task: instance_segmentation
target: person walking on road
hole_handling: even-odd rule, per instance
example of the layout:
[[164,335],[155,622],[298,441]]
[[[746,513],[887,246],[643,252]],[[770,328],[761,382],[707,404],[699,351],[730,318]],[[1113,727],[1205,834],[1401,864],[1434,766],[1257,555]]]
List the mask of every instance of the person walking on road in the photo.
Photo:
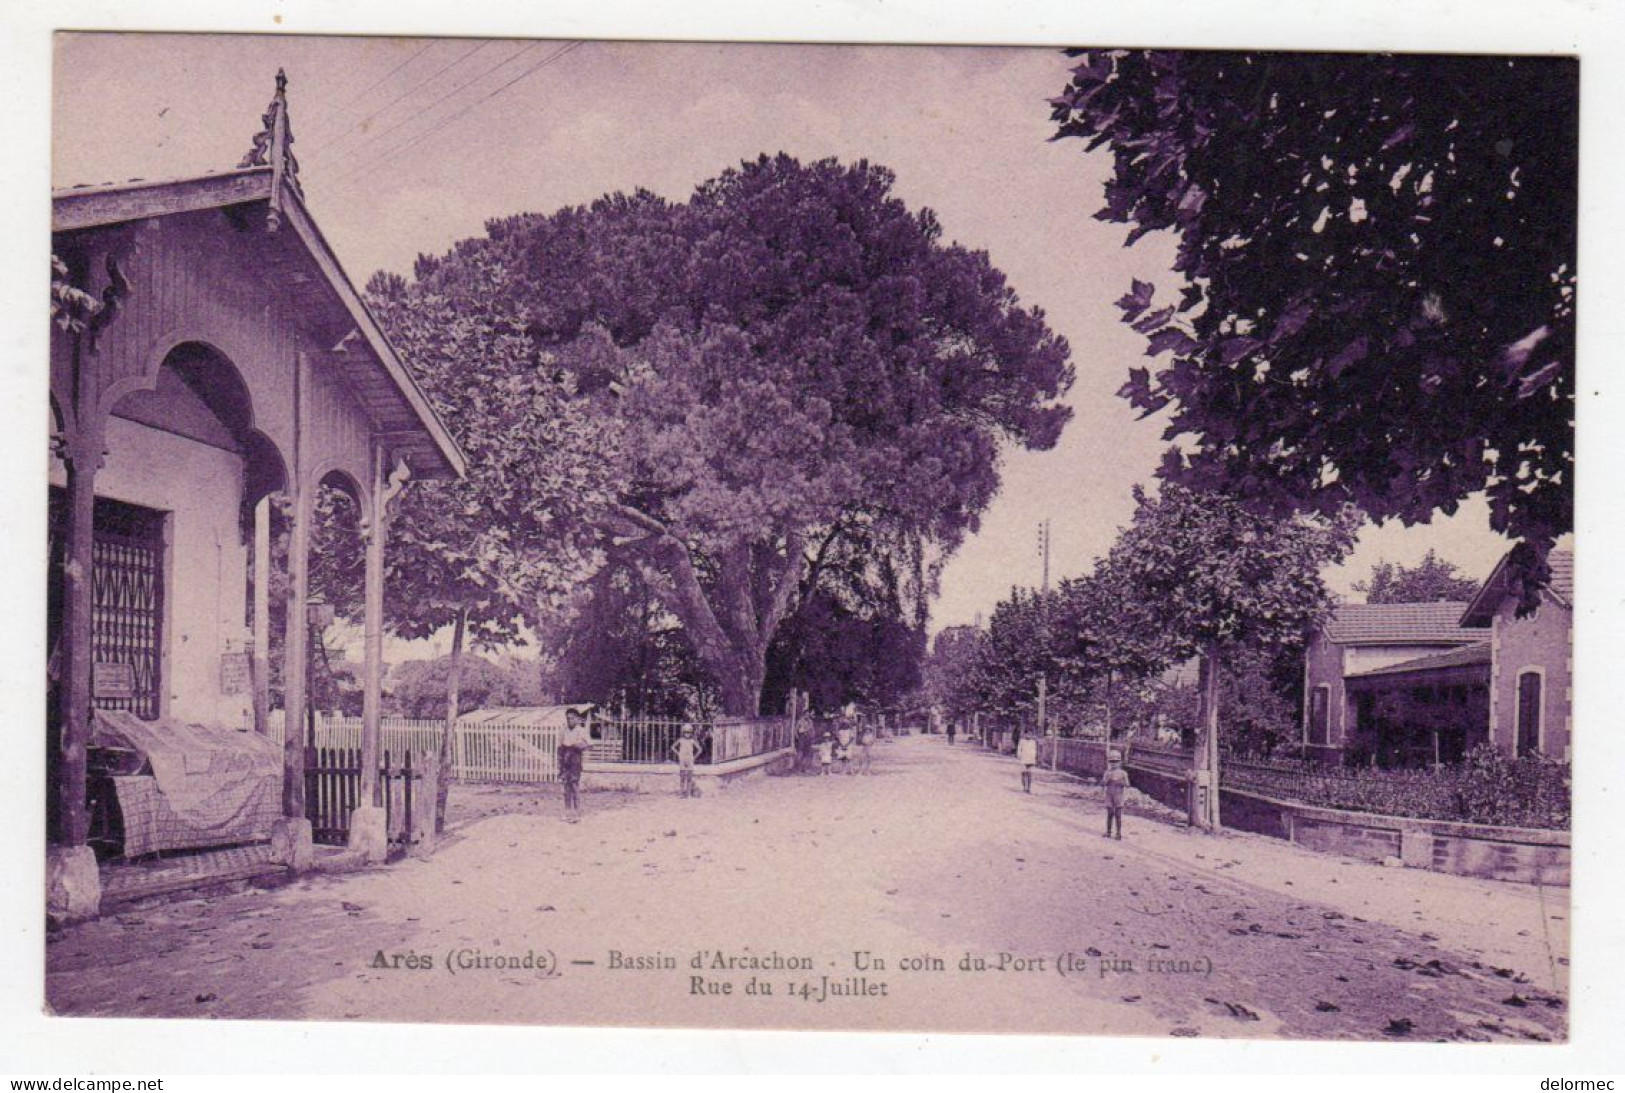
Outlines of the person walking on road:
[[687,798],[698,795],[694,782],[694,767],[698,752],[698,746],[694,738],[694,730],[692,725],[684,724],[679,739],[673,743],[671,751],[677,760],[679,768],[679,796]]
[[584,716],[573,710],[567,710],[566,723],[557,748],[557,761],[560,779],[564,788],[565,821],[572,823],[578,822],[580,813],[579,786],[584,769],[585,752],[591,744],[591,736]]
[[1037,761],[1037,746],[1036,739],[1030,734],[1024,734],[1016,748],[1016,756],[1021,765],[1021,777],[1023,792],[1030,794],[1032,790],[1033,771]]
[[1107,822],[1106,837],[1112,837],[1115,830],[1115,839],[1122,840],[1122,813],[1124,798],[1129,785],[1129,778],[1122,765],[1122,757],[1120,752],[1113,750],[1108,753],[1108,768],[1103,777],[1103,784],[1105,788],[1107,809]]
[[871,773],[872,753],[872,747],[875,735],[875,729],[865,721],[858,728],[856,740],[857,762],[855,773],[866,775]]
[[956,722],[951,719],[947,722],[946,731],[947,743],[950,747],[954,745],[956,734]]
[[837,733],[837,746],[836,757],[840,762],[842,772],[848,775],[852,773],[851,761],[854,736],[850,715],[841,719]]

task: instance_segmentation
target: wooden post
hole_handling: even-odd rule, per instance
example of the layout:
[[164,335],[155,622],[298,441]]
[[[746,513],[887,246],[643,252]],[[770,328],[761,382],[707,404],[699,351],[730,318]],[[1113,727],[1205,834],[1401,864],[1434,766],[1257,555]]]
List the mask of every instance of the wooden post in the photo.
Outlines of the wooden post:
[[94,406],[95,390],[88,390],[80,405],[90,404],[64,457],[68,506],[65,533],[63,608],[65,614],[62,641],[57,780],[58,836],[65,847],[86,846],[88,834],[86,745],[92,716],[92,638],[95,476],[102,456],[103,423]]
[[309,627],[307,613],[309,586],[309,527],[312,516],[307,491],[300,486],[294,495],[289,554],[290,575],[284,648],[284,759],[283,810],[286,817],[296,819],[304,817],[304,768],[305,722],[308,703],[308,681]]
[[366,546],[364,592],[364,685],[361,757],[360,803],[367,805],[379,804],[377,776],[381,735],[381,686],[383,655],[384,595],[384,566],[387,531],[385,462],[382,447],[375,444],[369,498],[371,511],[366,522]]
[[253,727],[257,734],[269,733],[269,685],[271,536],[270,531],[272,499],[269,495],[257,501],[254,511],[253,568],[253,627],[251,661],[252,679]]
[[457,723],[460,712],[460,681],[462,654],[469,609],[461,607],[455,616],[447,684],[447,712],[444,724],[439,754],[441,775],[434,804],[434,817],[433,830],[437,835],[443,832],[450,784],[453,772],[451,767]]
[[284,704],[285,718],[283,802],[284,817],[302,820],[305,810],[304,764],[304,723],[307,700],[307,684],[309,565],[309,541],[314,492],[304,480],[305,472],[303,447],[304,395],[308,357],[302,352],[296,355],[293,400],[294,404],[293,455],[289,560],[290,575],[284,645]]
[[1193,791],[1189,809],[1189,823],[1194,827],[1210,830],[1218,825],[1218,725],[1219,667],[1216,647],[1210,646],[1203,650],[1200,662],[1200,719],[1198,735],[1193,752]]

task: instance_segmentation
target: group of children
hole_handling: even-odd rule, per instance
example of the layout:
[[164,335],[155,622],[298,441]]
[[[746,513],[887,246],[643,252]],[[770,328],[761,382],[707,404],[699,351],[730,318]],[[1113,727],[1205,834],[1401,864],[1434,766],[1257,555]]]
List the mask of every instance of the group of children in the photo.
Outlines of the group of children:
[[849,721],[843,720],[832,733],[827,728],[820,736],[816,745],[821,775],[829,775],[837,761],[844,774],[870,774],[871,770],[874,729],[866,723],[862,723],[855,729]]
[[[1122,764],[1122,753],[1113,749],[1107,752],[1107,769],[1102,778],[1106,796],[1106,838],[1122,839],[1122,815],[1124,798],[1129,787],[1129,778]],[[1038,760],[1037,740],[1032,734],[1023,734],[1017,744],[1016,757],[1020,765],[1022,792],[1030,794],[1032,790],[1033,772]]]

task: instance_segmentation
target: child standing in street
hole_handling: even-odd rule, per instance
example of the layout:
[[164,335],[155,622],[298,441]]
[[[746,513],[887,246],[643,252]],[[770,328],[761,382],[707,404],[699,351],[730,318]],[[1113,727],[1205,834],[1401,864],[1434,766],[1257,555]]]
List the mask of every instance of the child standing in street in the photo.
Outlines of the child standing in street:
[[1023,792],[1030,794],[1032,789],[1033,770],[1037,762],[1037,743],[1035,737],[1029,733],[1022,736],[1016,748],[1016,756],[1021,765],[1021,777]]
[[830,734],[827,730],[820,739],[817,748],[821,775],[830,775],[834,756],[834,742]]
[[1129,784],[1129,778],[1122,766],[1122,757],[1120,752],[1113,750],[1108,753],[1108,768],[1103,778],[1106,793],[1107,815],[1107,824],[1106,837],[1112,837],[1115,829],[1115,839],[1121,840],[1121,821],[1124,798]]
[[854,736],[852,727],[849,718],[842,718],[837,734],[837,745],[836,758],[841,762],[843,773],[852,774],[851,761],[851,754]]
[[557,748],[557,764],[564,791],[565,821],[572,823],[578,822],[580,813],[579,784],[583,773],[585,753],[591,745],[591,735],[584,716],[573,710],[567,710],[566,723]]
[[856,742],[857,754],[857,763],[856,774],[871,774],[872,748],[876,730],[866,722],[859,726]]
[[671,750],[677,760],[679,767],[679,797],[692,797],[697,795],[694,783],[694,767],[698,752],[698,746],[694,738],[694,730],[692,725],[686,724],[682,726],[680,738],[673,743]]

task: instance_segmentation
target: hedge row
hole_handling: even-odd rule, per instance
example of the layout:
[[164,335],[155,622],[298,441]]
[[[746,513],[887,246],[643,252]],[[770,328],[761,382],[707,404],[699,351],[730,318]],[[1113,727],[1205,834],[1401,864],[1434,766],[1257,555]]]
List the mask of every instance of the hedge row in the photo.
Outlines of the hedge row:
[[1331,767],[1309,761],[1226,760],[1220,782],[1224,784],[1310,805],[1424,819],[1560,830],[1570,826],[1570,769],[1568,764],[1536,756],[1513,758],[1485,744],[1454,765],[1414,769]]

